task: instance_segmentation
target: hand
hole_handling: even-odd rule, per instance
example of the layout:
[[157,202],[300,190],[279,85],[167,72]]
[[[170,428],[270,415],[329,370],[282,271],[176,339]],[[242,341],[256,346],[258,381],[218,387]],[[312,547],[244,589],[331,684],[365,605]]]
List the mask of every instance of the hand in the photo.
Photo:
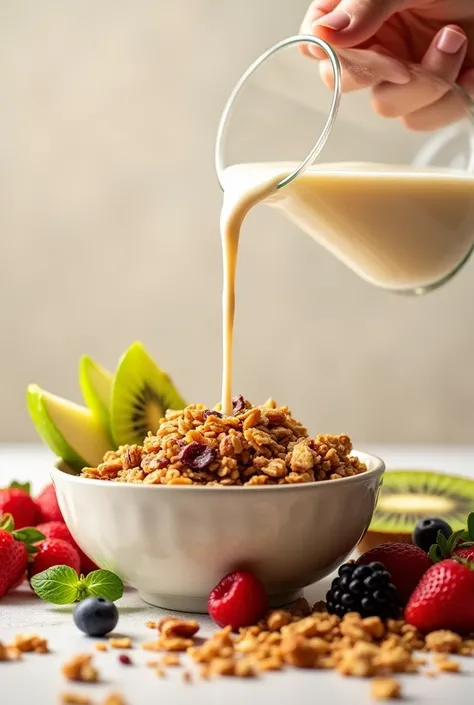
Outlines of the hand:
[[[373,108],[382,116],[400,118],[408,128],[416,130],[434,130],[464,117],[466,109],[458,95],[443,82],[456,83],[470,96],[474,98],[474,0],[314,0],[308,9],[301,28],[301,33],[310,34],[325,40],[337,50],[343,67],[343,90],[348,91],[371,87]],[[315,45],[305,44],[302,49],[307,56],[321,60],[321,73],[328,86],[332,83],[332,71],[329,63]]]

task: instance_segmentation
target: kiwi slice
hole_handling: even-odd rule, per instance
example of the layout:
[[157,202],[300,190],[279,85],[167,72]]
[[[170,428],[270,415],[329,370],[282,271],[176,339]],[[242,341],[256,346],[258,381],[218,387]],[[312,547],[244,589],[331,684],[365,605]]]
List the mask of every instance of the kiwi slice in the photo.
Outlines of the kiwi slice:
[[474,510],[474,480],[433,471],[393,470],[385,473],[383,483],[375,513],[368,532],[362,541],[359,550],[366,550],[386,541],[394,541],[411,542],[411,535],[417,523],[425,517],[438,517],[447,521],[454,531],[465,528],[468,514]]
[[112,432],[117,445],[134,444],[141,444],[149,431],[156,432],[160,421],[168,409],[181,409],[185,407],[186,403],[177,390],[168,374],[158,367],[140,342],[134,342],[119,361],[112,388],[110,415]]

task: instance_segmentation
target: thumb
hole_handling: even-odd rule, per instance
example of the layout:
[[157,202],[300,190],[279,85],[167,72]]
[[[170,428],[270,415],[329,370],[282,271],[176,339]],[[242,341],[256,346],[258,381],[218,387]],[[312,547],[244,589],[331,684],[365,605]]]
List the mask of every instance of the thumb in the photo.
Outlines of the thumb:
[[375,35],[386,21],[395,13],[401,10],[405,4],[405,0],[341,0],[333,10],[319,18],[313,23],[312,30],[314,34],[328,40],[338,46],[343,47],[356,46],[366,41]]

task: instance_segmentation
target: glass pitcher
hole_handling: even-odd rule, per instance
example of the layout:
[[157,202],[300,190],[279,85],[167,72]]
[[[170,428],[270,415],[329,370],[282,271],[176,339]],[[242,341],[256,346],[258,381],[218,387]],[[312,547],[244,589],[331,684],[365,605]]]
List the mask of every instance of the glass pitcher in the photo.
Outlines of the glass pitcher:
[[[222,188],[227,166],[258,163],[262,169],[281,169],[277,194],[265,203],[278,209],[365,280],[396,293],[423,294],[449,281],[463,266],[474,250],[474,105],[463,89],[427,72],[418,65],[399,62],[399,78],[378,51],[347,49],[336,52],[329,44],[313,36],[300,35],[283,40],[263,53],[240,78],[223,111],[216,140],[216,170]],[[309,43],[317,46],[321,53],[319,62],[302,55],[301,46]],[[409,118],[397,118],[400,97],[410,105]],[[423,80],[424,94],[418,90]]]

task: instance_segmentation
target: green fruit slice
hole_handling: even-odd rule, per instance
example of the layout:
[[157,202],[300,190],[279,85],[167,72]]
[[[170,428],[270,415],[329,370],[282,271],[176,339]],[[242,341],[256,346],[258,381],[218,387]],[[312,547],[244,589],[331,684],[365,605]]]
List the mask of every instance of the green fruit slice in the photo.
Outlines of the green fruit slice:
[[141,445],[148,432],[155,432],[167,409],[183,409],[187,404],[178,392],[168,374],[161,370],[147,352],[141,343],[136,342],[126,351],[119,362],[113,384],[111,410],[111,426],[116,445],[137,444]]
[[29,413],[39,435],[57,456],[61,458],[72,470],[79,471],[86,466],[95,467],[101,463],[104,455],[111,448],[110,441],[104,431],[102,425],[87,408],[50,393],[42,389],[38,385],[30,384],[27,390],[27,402]]
[[455,532],[465,527],[468,514],[474,510],[474,481],[468,478],[436,472],[426,471],[394,470],[385,473],[377,507],[369,531],[383,533],[406,534],[410,535],[418,522],[426,517],[436,517],[444,519]]
[[113,378],[113,374],[104,368],[104,367],[87,355],[83,355],[80,360],[79,367],[79,380],[80,386],[84,400],[87,406],[101,423],[112,439],[110,428],[110,407],[112,395]]

